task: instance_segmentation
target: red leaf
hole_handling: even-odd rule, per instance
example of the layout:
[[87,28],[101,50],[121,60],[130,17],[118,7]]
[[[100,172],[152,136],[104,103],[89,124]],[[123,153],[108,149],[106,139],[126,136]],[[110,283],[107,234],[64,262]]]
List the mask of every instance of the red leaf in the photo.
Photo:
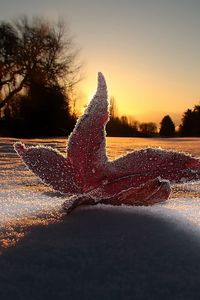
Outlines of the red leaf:
[[49,147],[26,147],[20,143],[15,143],[15,149],[25,163],[42,181],[51,186],[57,191],[74,196],[64,203],[65,210],[69,212],[79,205],[100,203],[117,205],[121,204],[134,205],[148,205],[165,200],[169,197],[170,191],[170,187],[169,182],[163,179],[169,180],[172,182],[179,182],[200,179],[200,160],[185,154],[166,150],[148,148],[134,151],[124,156],[109,162],[106,154],[105,131],[105,126],[108,121],[109,112],[108,111],[107,90],[105,80],[102,74],[98,73],[98,86],[96,94],[88,106],[83,116],[79,118],[74,130],[70,136],[67,149],[67,156],[66,158],[59,152]]

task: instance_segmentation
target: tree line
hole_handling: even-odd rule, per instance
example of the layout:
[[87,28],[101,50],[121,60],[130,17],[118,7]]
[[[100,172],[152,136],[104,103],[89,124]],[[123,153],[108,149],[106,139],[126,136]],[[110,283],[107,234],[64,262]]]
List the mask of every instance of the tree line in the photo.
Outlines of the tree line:
[[188,109],[183,113],[181,123],[177,131],[175,131],[175,127],[173,122],[169,116],[165,116],[161,122],[161,126],[159,134],[162,136],[164,136],[168,137],[172,136],[193,137],[200,137],[200,105],[195,105],[193,109]]
[[140,123],[136,121],[131,117],[123,116],[120,117],[118,113],[115,97],[111,97],[110,100],[110,118],[106,128],[107,134],[107,136],[111,136],[134,137],[132,136],[139,137],[153,137],[157,135],[157,126],[156,124],[152,122]]
[[[17,19],[15,22],[0,22],[0,135],[32,137],[37,136],[64,136],[69,134],[73,129],[75,125],[77,117],[73,108],[74,104],[73,91],[81,77],[81,64],[78,58],[78,51],[70,34],[63,22],[59,22],[55,24],[49,22],[41,18],[33,18],[30,20],[25,16]],[[169,115],[164,116],[160,124],[160,128],[153,122],[140,123],[127,116],[118,116],[115,99],[111,96],[110,103],[110,119],[107,125],[107,132],[108,136],[123,136],[130,137],[134,136],[143,137],[152,137],[157,136],[168,137],[172,137],[176,135],[185,136],[200,136],[200,106],[196,105],[193,109],[189,109],[183,114],[182,121],[178,131],[176,132],[174,123]]]
[[111,114],[111,124],[108,123],[108,135],[113,136],[125,136],[148,137],[154,137],[158,136],[163,137],[176,137],[174,136],[181,137],[200,137],[200,105],[195,105],[193,109],[188,109],[183,113],[181,123],[177,130],[174,123],[172,119],[169,115],[164,116],[160,123],[160,128],[158,128],[156,124],[152,122],[141,123],[137,122],[129,122],[127,117],[115,117],[113,118]]

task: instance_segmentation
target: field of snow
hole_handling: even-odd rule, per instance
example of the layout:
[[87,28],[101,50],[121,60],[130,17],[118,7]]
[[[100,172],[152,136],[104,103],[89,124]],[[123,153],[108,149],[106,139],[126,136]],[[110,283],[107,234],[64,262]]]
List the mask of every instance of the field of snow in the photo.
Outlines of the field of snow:
[[[38,178],[29,171],[15,152],[13,148],[13,144],[17,139],[5,138],[0,139],[0,234],[1,246],[6,247],[16,243],[26,232],[25,227],[36,224],[48,224],[57,221],[62,218],[63,212],[61,208],[62,204],[67,198],[55,192],[40,182]],[[105,210],[110,209],[124,211],[124,210],[138,214],[143,213],[152,216],[157,216],[175,222],[183,227],[188,228],[189,224],[192,231],[200,234],[200,182],[193,182],[173,186],[172,194],[169,200],[163,203],[148,207],[122,207],[116,208],[98,204],[98,208]],[[196,156],[200,156],[200,139],[147,139],[111,138],[107,138],[107,149],[109,158],[113,159],[121,155],[134,149],[149,146],[169,149],[173,149],[190,153]],[[42,139],[22,140],[27,145],[43,144],[51,146],[65,153],[66,139]],[[88,207],[78,208],[80,210],[87,209],[92,209]]]
[[[25,166],[13,149],[13,143],[17,140],[2,138],[0,142],[0,226],[4,226],[5,223],[16,220],[18,221],[22,218],[31,217],[38,218],[42,215],[50,215],[60,213],[61,204],[66,200],[66,197],[60,195],[41,183]],[[128,210],[144,210],[151,214],[158,213],[164,215],[169,215],[181,217],[187,222],[194,223],[200,230],[200,182],[193,182],[173,186],[173,191],[170,199],[164,203],[145,208],[141,207],[139,208],[129,207]],[[134,149],[149,146],[155,146],[190,153],[196,156],[200,156],[200,139],[144,139],[112,138],[107,138],[107,148],[108,154],[111,159],[121,155]],[[65,139],[34,139],[32,140],[23,140],[27,145],[42,144],[49,145],[58,149],[64,153],[66,144]],[[98,206],[103,207],[103,205]]]
[[[125,206],[115,207],[103,205],[79,207],[69,216],[64,216],[61,206],[67,197],[60,195],[41,183],[24,165],[13,150],[15,139],[1,138],[0,143],[0,251],[0,299],[72,299],[95,299],[99,300],[106,299],[160,299],[173,300],[200,299],[200,182],[196,182],[174,185],[170,199],[164,203],[146,207],[131,207]],[[200,139],[145,139],[107,138],[107,145],[108,154],[111,159],[137,148],[149,146],[160,146],[164,148],[188,152],[196,156],[200,156]],[[22,141],[27,145],[46,144],[65,152],[65,139],[34,139]]]

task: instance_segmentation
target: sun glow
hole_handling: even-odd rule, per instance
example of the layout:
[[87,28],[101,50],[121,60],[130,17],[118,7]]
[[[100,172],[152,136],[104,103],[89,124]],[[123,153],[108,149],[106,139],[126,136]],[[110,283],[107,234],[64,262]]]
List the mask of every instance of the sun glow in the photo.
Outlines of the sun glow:
[[[108,97],[114,97],[119,116],[125,115],[128,116],[132,116],[134,120],[141,122],[154,122],[159,124],[164,116],[167,114],[171,115],[176,125],[180,124],[182,113],[189,108],[188,101],[191,98],[191,106],[195,105],[196,100],[195,96],[192,99],[191,95],[195,95],[195,85],[190,85],[190,88],[186,87],[180,82],[174,82],[173,80],[166,82],[164,78],[160,76],[158,78],[156,73],[152,71],[151,77],[147,71],[131,73],[127,68],[125,73],[121,75],[120,68],[118,68],[117,72],[107,68],[104,72],[108,83]],[[98,71],[91,70],[81,84],[81,88],[83,91],[83,96],[80,102],[79,110],[81,115],[84,111],[85,107],[94,95],[96,85],[95,78]],[[166,77],[171,76],[166,73]]]

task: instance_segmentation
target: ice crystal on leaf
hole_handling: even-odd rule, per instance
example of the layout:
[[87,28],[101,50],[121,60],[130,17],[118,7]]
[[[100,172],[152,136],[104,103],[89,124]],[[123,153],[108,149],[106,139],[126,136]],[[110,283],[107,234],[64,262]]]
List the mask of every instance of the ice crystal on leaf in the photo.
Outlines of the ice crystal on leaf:
[[105,80],[102,74],[98,73],[98,87],[95,95],[89,104],[84,113],[79,119],[74,129],[69,138],[66,157],[50,147],[27,147],[18,141],[14,146],[18,154],[23,160],[30,170],[40,178],[45,183],[49,185],[55,190],[71,196],[72,197],[62,205],[68,213],[78,205],[102,203],[116,205],[124,204],[129,205],[150,205],[168,199],[170,192],[170,182],[180,182],[200,179],[200,160],[189,155],[182,153],[154,148],[148,148],[134,151],[126,155],[115,160],[109,161],[106,154],[105,130],[105,126],[109,119],[109,107],[107,97],[107,89]]

